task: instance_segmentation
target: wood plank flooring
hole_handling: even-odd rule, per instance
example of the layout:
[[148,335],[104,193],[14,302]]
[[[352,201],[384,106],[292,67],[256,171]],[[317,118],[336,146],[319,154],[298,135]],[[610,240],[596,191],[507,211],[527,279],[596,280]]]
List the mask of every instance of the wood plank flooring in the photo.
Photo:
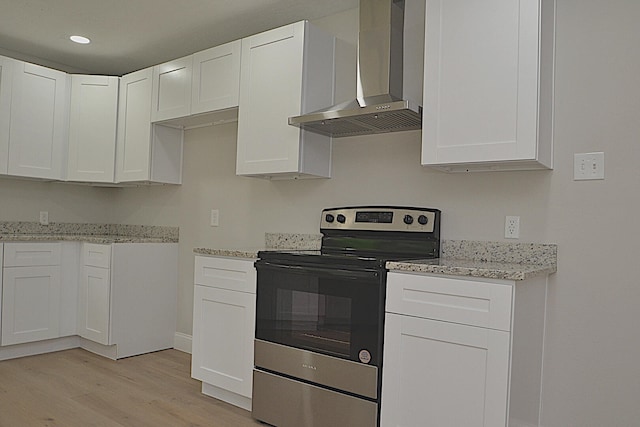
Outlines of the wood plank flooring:
[[176,350],[169,350],[113,361],[80,349],[73,349],[59,352],[4,361],[0,362],[0,427],[147,427],[180,426],[199,427],[241,427],[262,425],[251,418],[248,412],[201,394],[201,383],[190,377],[190,355]]

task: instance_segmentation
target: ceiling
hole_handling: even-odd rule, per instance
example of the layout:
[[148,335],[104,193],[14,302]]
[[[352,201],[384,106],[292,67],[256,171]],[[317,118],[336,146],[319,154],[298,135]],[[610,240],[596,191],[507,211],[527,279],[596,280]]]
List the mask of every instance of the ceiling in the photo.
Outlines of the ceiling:
[[[303,19],[313,20],[357,7],[359,0],[81,0],[3,0],[0,16],[0,53],[5,55],[67,71],[93,74],[120,75],[196,52],[211,47]],[[93,41],[88,45],[79,45],[68,40],[70,35],[84,35]]]

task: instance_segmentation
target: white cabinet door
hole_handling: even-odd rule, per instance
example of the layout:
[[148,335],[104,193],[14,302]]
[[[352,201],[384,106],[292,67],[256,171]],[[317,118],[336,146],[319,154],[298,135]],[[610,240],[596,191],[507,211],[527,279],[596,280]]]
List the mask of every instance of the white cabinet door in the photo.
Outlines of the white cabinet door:
[[61,180],[65,166],[68,129],[69,89],[67,73],[23,62],[17,62],[13,75],[8,173],[11,175]]
[[191,94],[193,59],[192,55],[178,59],[162,64],[153,67],[153,83],[152,100],[151,121],[154,122],[188,116],[191,111]]
[[4,268],[3,272],[2,303],[2,345],[9,345],[55,338],[59,336],[59,316],[61,283],[60,276],[60,266],[41,266],[39,267],[18,267]]
[[333,102],[334,39],[303,21],[246,38],[242,40],[242,51],[237,146],[237,174],[262,177],[303,177],[307,176],[330,177],[331,138],[302,131],[298,127],[288,126],[288,117],[330,106]]
[[153,68],[148,68],[121,77],[120,86],[118,120],[116,160],[116,182],[137,181],[149,180],[150,171],[151,139],[151,101]]
[[424,427],[506,427],[510,334],[507,332],[387,313],[385,327],[385,342],[381,418],[381,427],[419,426]]
[[151,103],[153,68],[148,68],[123,76],[120,81],[118,123],[116,150],[116,182],[151,182],[171,184],[181,184],[182,162],[183,130],[151,123]]
[[426,0],[426,19],[422,165],[441,166],[444,170],[536,169],[552,167],[551,99],[553,18],[554,0],[491,0],[480,2],[465,0]]
[[253,350],[255,314],[255,294],[234,291],[204,286],[196,285],[194,291],[194,319],[193,330],[192,377],[245,397],[250,398],[252,389]]
[[114,182],[114,177],[119,78],[107,76],[77,75],[72,75],[72,81],[69,135],[69,147],[67,179],[74,181],[101,182]]
[[110,295],[111,291],[110,270],[106,268],[102,268],[85,265],[83,265],[79,285],[78,312],[78,335],[84,338],[106,345],[110,344],[109,339],[110,311]]
[[7,174],[8,170],[9,141],[11,96],[12,90],[12,72],[14,66],[17,62],[9,58],[0,56],[0,174]]
[[193,55],[193,75],[191,103],[191,114],[197,114],[224,109],[238,107],[240,73],[241,41],[237,40],[229,43],[199,52]]

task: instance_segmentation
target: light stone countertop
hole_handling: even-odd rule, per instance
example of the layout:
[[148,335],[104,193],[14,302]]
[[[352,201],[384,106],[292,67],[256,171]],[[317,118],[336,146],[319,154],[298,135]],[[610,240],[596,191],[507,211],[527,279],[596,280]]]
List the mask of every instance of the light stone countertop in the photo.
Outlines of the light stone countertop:
[[0,242],[31,242],[54,241],[75,241],[101,244],[124,243],[177,243],[179,239],[179,227],[146,226],[130,225],[108,224],[60,223],[52,223],[45,226],[35,222],[0,222]]
[[[387,270],[411,272],[521,281],[535,276],[555,273],[557,269],[557,245],[552,244],[443,240],[441,244],[441,258],[436,259],[395,262],[386,262]],[[260,248],[223,249],[195,248],[194,253],[198,255],[234,257],[256,259],[260,250],[317,250],[320,246],[321,235],[303,234],[267,233],[265,237],[265,246]]]

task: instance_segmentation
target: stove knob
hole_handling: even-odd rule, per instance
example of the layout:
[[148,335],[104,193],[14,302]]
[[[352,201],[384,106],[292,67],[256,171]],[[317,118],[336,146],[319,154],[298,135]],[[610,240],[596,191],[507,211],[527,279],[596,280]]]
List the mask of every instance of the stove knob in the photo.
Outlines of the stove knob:
[[337,217],[337,221],[342,224],[344,224],[346,221],[346,217],[342,214],[338,214]]
[[327,214],[325,217],[325,221],[329,223],[333,223],[335,219],[333,214]]
[[419,224],[424,225],[426,225],[428,222],[428,217],[424,215],[420,215],[418,218],[418,220]]
[[413,220],[413,216],[409,215],[405,215],[403,220],[405,224],[409,225],[413,223],[414,219]]

